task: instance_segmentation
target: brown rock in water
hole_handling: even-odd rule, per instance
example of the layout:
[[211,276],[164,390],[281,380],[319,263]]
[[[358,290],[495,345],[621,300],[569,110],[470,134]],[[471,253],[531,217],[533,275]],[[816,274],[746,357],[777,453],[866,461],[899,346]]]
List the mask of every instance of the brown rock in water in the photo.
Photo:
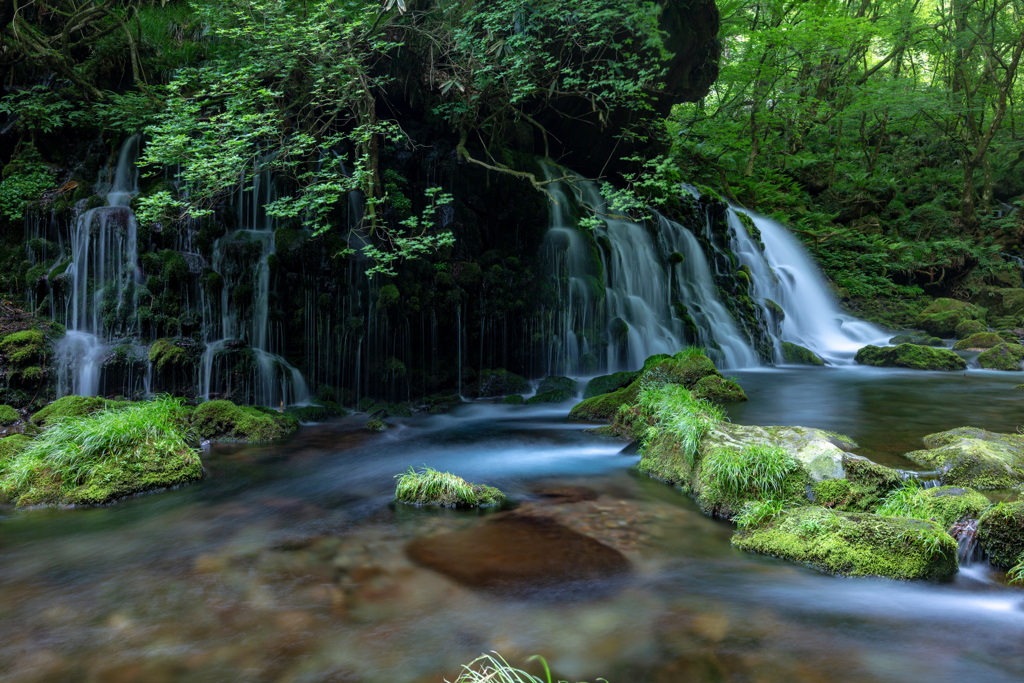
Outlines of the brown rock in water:
[[529,588],[582,580],[606,578],[626,573],[630,567],[627,559],[618,551],[548,519],[511,513],[497,516],[492,520],[473,528],[412,541],[405,550],[411,560],[470,586],[502,589]]
[[597,498],[597,493],[591,489],[580,486],[570,486],[548,489],[543,489],[535,491],[536,495],[544,502],[553,504],[570,503],[593,500]]

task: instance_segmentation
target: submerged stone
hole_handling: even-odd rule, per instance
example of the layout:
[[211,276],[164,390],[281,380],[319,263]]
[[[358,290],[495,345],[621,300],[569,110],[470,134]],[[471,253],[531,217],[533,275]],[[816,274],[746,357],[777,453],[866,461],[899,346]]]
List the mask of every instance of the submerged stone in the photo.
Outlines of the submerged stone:
[[968,320],[975,320],[984,321],[987,316],[987,310],[979,306],[962,301],[945,298],[941,298],[936,300],[917,316],[915,325],[933,336],[949,338],[953,336],[958,325]]
[[978,522],[978,540],[983,550],[987,553],[992,564],[1003,569],[1013,567],[1024,560],[1024,500],[1011,503],[1004,503],[997,505],[981,517]]
[[1024,346],[1017,344],[1001,343],[978,355],[979,366],[986,369],[1009,371],[1020,371],[1022,361],[1024,361]]
[[905,343],[894,347],[879,347],[869,345],[859,349],[855,357],[855,361],[860,364],[881,367],[899,367],[920,370],[961,370],[966,369],[967,365],[963,358],[947,349],[942,349]]
[[1017,434],[1002,434],[972,427],[964,427],[929,435],[923,438],[927,449],[907,453],[905,457],[922,466],[937,470],[942,485],[969,486],[980,490],[1010,488],[1019,485],[1024,478],[1024,436]]
[[865,513],[837,512],[817,507],[804,507],[785,513],[764,527],[737,532],[732,541],[734,546],[743,550],[773,556],[808,565],[826,573],[844,576],[873,576],[909,580],[940,580],[949,578],[957,572],[957,543],[935,522],[909,518],[887,517]]
[[1005,343],[1004,339],[996,333],[985,332],[981,332],[969,336],[956,342],[953,349],[958,351],[971,350],[978,350],[989,349],[999,345]]
[[801,365],[824,366],[825,362],[811,350],[799,345],[783,341],[781,347],[784,364]]
[[411,560],[469,586],[501,590],[513,590],[555,586],[569,582],[605,579],[623,575],[629,571],[629,563],[619,551],[546,518],[506,513],[473,528],[411,541],[405,551]]

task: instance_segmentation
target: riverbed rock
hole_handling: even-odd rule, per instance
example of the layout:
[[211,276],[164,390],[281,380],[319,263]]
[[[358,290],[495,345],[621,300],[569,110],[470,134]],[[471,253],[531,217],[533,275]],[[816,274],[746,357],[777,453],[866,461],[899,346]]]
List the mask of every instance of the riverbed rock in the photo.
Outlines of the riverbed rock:
[[981,368],[1008,371],[1018,371],[1022,369],[1021,364],[1024,359],[1024,346],[1014,343],[1001,343],[979,354],[978,361]]
[[907,518],[885,517],[867,513],[837,512],[818,507],[804,507],[785,513],[765,526],[737,532],[732,541],[735,547],[751,552],[769,555],[808,565],[826,573],[844,576],[873,576],[907,580],[940,580],[948,578],[957,572],[957,543],[936,522]]
[[0,405],[0,426],[4,426],[4,427],[12,425],[21,420],[21,414],[11,406],[7,405]]
[[627,372],[619,372],[608,375],[595,377],[588,382],[583,394],[583,398],[586,399],[609,393],[628,386],[639,377],[641,371]]
[[619,551],[546,518],[510,513],[503,513],[480,525],[467,529],[412,541],[406,547],[407,556],[413,561],[469,586],[498,590],[519,590],[554,586],[571,582],[605,579],[623,575],[629,571],[629,562]]
[[799,345],[793,343],[782,341],[781,348],[784,364],[801,365],[824,366],[825,362],[811,350]]
[[860,364],[881,367],[899,367],[920,370],[961,370],[966,369],[967,365],[963,358],[949,350],[924,346],[920,346],[908,343],[892,347],[865,346],[858,351],[855,357],[855,361]]
[[253,443],[268,442],[294,432],[299,427],[299,421],[292,415],[266,408],[250,406],[239,406],[227,400],[218,400],[201,403],[195,410],[192,417],[192,423],[200,438],[218,441]]
[[846,453],[842,458],[843,478],[823,479],[814,484],[808,498],[817,505],[838,510],[858,512],[875,512],[889,494],[903,486],[905,482],[904,476],[896,470],[877,464],[864,457]]
[[978,540],[981,547],[987,554],[993,565],[1005,569],[1012,567],[1024,560],[1024,500],[1011,503],[1003,503],[995,506],[980,518],[978,524]]
[[1004,339],[996,333],[992,332],[979,332],[956,342],[953,348],[956,351],[979,350],[989,349],[999,345],[1005,343]]
[[988,328],[984,323],[976,320],[966,320],[955,327],[955,336],[959,339],[963,339],[979,333],[986,332]]
[[923,440],[927,448],[907,453],[905,457],[922,466],[934,469],[938,472],[940,482],[944,485],[972,487],[979,490],[1009,488],[1019,485],[1024,478],[1024,436],[1017,434],[1003,434],[972,427],[964,427],[928,435]]
[[987,316],[987,310],[980,306],[957,300],[945,298],[941,298],[934,301],[918,315],[915,325],[931,335],[939,337],[951,337],[955,334],[956,326],[967,320],[974,320],[985,321]]
[[387,423],[382,420],[377,418],[374,418],[367,421],[365,425],[365,430],[372,432],[385,432],[388,428]]
[[944,345],[944,341],[942,339],[925,334],[916,334],[908,335],[904,334],[894,336],[889,340],[889,344],[898,345],[907,343],[922,346],[933,346],[940,347]]

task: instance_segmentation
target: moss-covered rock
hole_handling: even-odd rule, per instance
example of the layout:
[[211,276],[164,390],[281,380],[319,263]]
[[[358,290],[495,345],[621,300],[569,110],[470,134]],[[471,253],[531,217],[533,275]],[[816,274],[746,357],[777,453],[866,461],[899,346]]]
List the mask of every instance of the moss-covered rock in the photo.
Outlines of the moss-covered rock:
[[952,337],[958,325],[968,320],[986,321],[987,310],[979,306],[965,302],[946,298],[937,299],[919,314],[916,320],[916,326],[931,335],[939,337]]
[[0,405],[0,426],[8,426],[15,423],[21,419],[20,413],[12,407],[7,405]]
[[19,453],[31,442],[31,438],[22,434],[12,434],[0,440],[0,464],[9,458],[13,457]]
[[950,350],[910,344],[902,344],[894,347],[865,346],[858,351],[855,357],[855,361],[860,364],[881,367],[899,367],[920,370],[966,370],[967,364],[961,357]]
[[471,484],[464,479],[448,472],[441,472],[428,467],[418,471],[411,468],[406,472],[397,476],[396,500],[407,504],[446,507],[485,507],[497,505],[505,500],[505,495],[497,488],[483,485]]
[[287,412],[292,415],[301,422],[321,422],[330,419],[344,416],[348,414],[346,410],[337,404],[331,401],[324,400],[317,405],[313,405],[291,408]]
[[295,416],[265,408],[249,406],[239,406],[227,400],[217,400],[203,403],[196,408],[192,417],[192,423],[197,433],[201,438],[210,440],[252,443],[268,442],[294,432],[300,424]]
[[194,365],[194,359],[190,358],[188,350],[176,344],[176,340],[172,338],[157,339],[150,347],[148,355],[149,361],[159,373],[172,367],[182,367],[192,361]]
[[525,401],[526,404],[531,405],[545,403],[561,403],[569,400],[573,397],[569,392],[562,390],[553,390],[542,393],[538,393]]
[[972,350],[980,350],[989,349],[1004,343],[1006,341],[996,333],[984,332],[980,332],[960,340],[955,343],[953,349],[957,351]]
[[1001,343],[979,354],[978,359],[979,365],[985,369],[1009,371],[1020,371],[1022,361],[1024,361],[1024,347],[1018,344]]
[[994,507],[980,518],[978,524],[978,542],[995,566],[1006,569],[1014,566],[1024,559],[1024,500],[1011,503],[1002,503]]
[[709,375],[698,380],[693,387],[693,393],[697,397],[720,402],[736,402],[749,400],[742,388],[736,383],[718,375]]
[[932,513],[930,517],[944,528],[948,529],[956,523],[969,519],[979,519],[983,512],[991,507],[991,503],[987,497],[975,490],[968,488],[948,486],[942,486],[922,490],[922,496],[928,501]]
[[391,417],[412,417],[412,409],[407,405],[399,403],[381,402],[368,407],[364,410],[372,417],[379,419],[385,419]]
[[525,403],[523,395],[517,394],[510,394],[512,395],[505,396],[502,401],[502,404],[509,405],[522,405]]
[[462,403],[462,397],[457,394],[446,394],[444,395],[438,395],[430,397],[426,401],[427,410],[432,414],[446,413],[452,408]]
[[889,340],[889,344],[898,345],[908,343],[923,346],[943,346],[944,343],[942,339],[928,335],[922,334],[917,334],[913,335],[896,335]]
[[492,397],[518,393],[519,394],[525,393],[530,390],[529,382],[524,378],[504,369],[500,368],[495,370],[487,369],[481,370],[476,387],[476,394],[481,397]]
[[612,392],[625,387],[629,385],[639,377],[640,373],[639,371],[630,372],[619,372],[608,375],[596,377],[589,381],[583,393],[583,398],[587,399]]
[[824,361],[812,351],[802,346],[788,342],[782,341],[781,348],[784,363],[792,365],[804,365],[821,366],[826,365]]
[[957,543],[935,522],[908,518],[886,517],[866,513],[838,512],[818,507],[804,507],[787,512],[761,528],[739,531],[733,538],[732,545],[743,550],[773,556],[808,565],[826,573],[844,576],[874,576],[907,580],[940,580],[949,578],[957,572]]
[[623,405],[628,405],[635,401],[639,390],[639,382],[635,381],[627,387],[605,394],[598,395],[583,401],[575,405],[570,412],[569,418],[574,420],[607,421],[612,419]]
[[383,420],[374,418],[366,422],[365,428],[367,431],[376,432],[382,432],[387,430],[388,426]]
[[955,336],[959,339],[963,339],[979,333],[987,332],[987,326],[982,322],[975,320],[966,320],[955,327]]
[[693,389],[697,382],[708,376],[721,376],[711,360],[701,353],[695,353],[683,351],[670,358],[654,360],[654,356],[646,362],[639,381],[649,381],[680,384],[689,389]]
[[927,449],[907,453],[905,457],[922,466],[937,470],[942,485],[967,486],[982,490],[1008,488],[1019,485],[1024,478],[1024,436],[1017,434],[1002,434],[972,427],[964,427],[929,435],[923,438]]
[[539,384],[536,394],[540,394],[552,392],[563,392],[569,395],[576,395],[578,388],[578,382],[570,377],[547,376]]
[[30,417],[30,422],[38,426],[45,426],[52,423],[61,418],[80,417],[94,413],[105,408],[110,408],[127,405],[127,402],[110,401],[99,397],[65,396],[38,411]]

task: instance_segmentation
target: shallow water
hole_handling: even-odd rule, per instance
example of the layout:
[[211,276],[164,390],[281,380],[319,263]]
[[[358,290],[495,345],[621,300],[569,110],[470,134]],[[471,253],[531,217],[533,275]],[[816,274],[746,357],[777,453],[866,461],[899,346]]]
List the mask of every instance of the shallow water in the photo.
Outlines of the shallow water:
[[[653,681],[1019,681],[1024,674],[1024,591],[1006,588],[996,574],[976,566],[943,585],[832,578],[782,561],[739,553],[729,546],[732,525],[703,517],[690,501],[671,488],[628,471],[638,458],[622,453],[624,443],[592,436],[564,419],[568,406],[528,407],[473,404],[448,415],[399,419],[386,434],[364,433],[359,417],[305,428],[287,442],[261,447],[216,446],[204,459],[210,476],[198,485],[128,500],[102,509],[4,511],[0,521],[0,681],[453,681],[460,664],[493,649],[519,664],[540,653],[568,680]],[[837,430],[858,439],[863,452],[890,465],[907,466],[900,453],[919,447],[921,435],[966,424],[1006,431],[1017,428],[1017,374],[980,372],[957,375],[866,369],[825,368],[738,373],[751,402],[729,408],[733,421],[752,424],[798,424]],[[490,515],[455,511],[434,512],[391,505],[394,474],[424,463],[514,494],[531,514],[545,515],[621,550],[632,566],[627,575],[498,590],[465,587],[408,559],[404,548],[409,541],[489,523]],[[547,503],[532,491],[570,485],[588,488],[594,500]]]

